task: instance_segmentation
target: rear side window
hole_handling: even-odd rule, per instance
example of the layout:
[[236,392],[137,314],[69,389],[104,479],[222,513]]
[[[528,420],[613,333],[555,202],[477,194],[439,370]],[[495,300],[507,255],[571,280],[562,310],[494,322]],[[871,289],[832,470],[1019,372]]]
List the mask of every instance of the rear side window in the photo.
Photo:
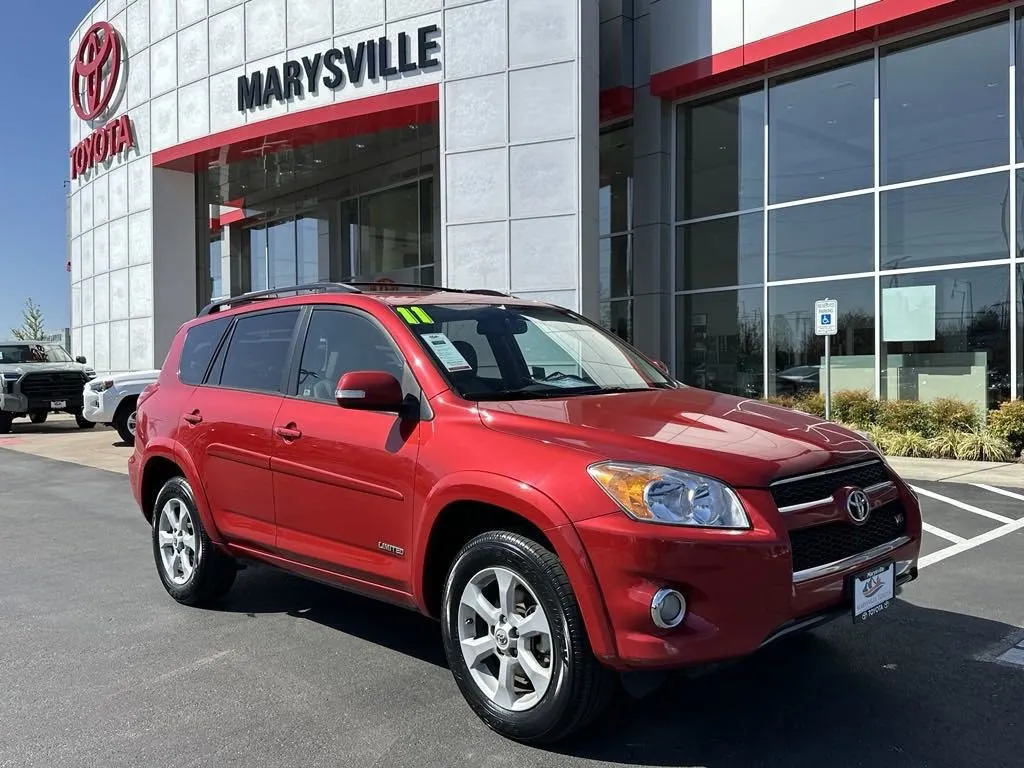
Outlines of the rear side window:
[[194,326],[187,331],[181,355],[178,374],[181,381],[186,384],[193,385],[198,385],[202,383],[214,355],[222,337],[230,322],[230,318],[220,318]]
[[296,309],[244,316],[237,320],[229,341],[221,372],[219,384],[224,387],[271,393],[281,392],[282,381],[288,362],[290,347],[296,323],[300,313]]

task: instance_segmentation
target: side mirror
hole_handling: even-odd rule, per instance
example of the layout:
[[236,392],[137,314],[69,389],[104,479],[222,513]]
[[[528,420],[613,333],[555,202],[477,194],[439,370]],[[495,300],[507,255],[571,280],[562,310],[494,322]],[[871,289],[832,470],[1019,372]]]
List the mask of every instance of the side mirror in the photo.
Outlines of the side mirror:
[[336,390],[336,399],[339,406],[350,409],[377,411],[402,411],[404,396],[401,385],[393,375],[379,371],[357,371],[344,374],[338,382]]
[[75,362],[83,365],[87,364],[87,357],[83,356],[80,355],[75,358]]

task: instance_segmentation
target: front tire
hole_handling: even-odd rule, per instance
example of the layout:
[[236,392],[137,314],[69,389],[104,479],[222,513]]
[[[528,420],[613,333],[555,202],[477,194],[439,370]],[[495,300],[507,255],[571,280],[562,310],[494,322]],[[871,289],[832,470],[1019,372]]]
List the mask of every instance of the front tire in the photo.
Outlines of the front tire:
[[91,429],[95,427],[96,423],[88,420],[84,416],[80,408],[74,415],[78,428],[83,429]]
[[113,421],[113,425],[117,431],[122,441],[128,446],[134,446],[135,440],[136,410],[136,402],[134,398],[122,404],[116,413]]
[[568,578],[557,557],[543,545],[521,535],[503,531],[492,531],[473,538],[458,554],[446,580],[443,597],[442,631],[446,655],[456,682],[470,706],[489,727],[504,736],[525,743],[548,743],[557,741],[586,726],[601,713],[610,700],[614,685],[614,674],[599,663],[591,651],[582,617]]
[[41,424],[46,422],[48,417],[48,412],[45,410],[38,410],[30,413],[30,422],[34,424]]
[[209,605],[216,602],[226,594],[234,582],[237,570],[234,561],[212,543],[203,527],[189,483],[183,477],[176,477],[167,481],[158,494],[152,514],[152,546],[158,574],[168,594],[182,604],[193,606]]
[[7,434],[11,432],[14,417],[12,413],[8,412],[0,412],[0,434]]

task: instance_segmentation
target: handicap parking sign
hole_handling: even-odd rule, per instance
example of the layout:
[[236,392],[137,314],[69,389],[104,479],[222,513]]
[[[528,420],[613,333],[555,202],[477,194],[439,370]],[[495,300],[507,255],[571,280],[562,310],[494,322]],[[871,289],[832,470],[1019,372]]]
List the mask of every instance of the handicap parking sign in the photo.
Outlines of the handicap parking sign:
[[814,308],[815,318],[815,335],[835,335],[838,330],[835,320],[838,311],[837,300],[825,299],[815,302]]

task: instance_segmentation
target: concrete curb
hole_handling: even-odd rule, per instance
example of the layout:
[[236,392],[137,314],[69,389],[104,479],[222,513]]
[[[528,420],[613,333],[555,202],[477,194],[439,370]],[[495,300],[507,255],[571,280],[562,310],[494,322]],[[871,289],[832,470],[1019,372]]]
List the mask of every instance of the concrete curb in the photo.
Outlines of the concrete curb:
[[1024,488],[1024,463],[1001,463],[936,459],[887,457],[887,461],[900,476],[907,480],[938,482],[980,484],[1013,488]]

